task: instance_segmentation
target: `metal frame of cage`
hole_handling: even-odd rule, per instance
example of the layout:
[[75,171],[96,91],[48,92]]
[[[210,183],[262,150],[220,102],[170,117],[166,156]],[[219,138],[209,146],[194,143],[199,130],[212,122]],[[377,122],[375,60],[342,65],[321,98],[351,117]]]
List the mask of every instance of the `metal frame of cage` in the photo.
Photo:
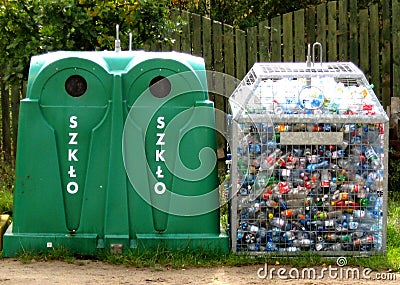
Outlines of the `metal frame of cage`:
[[[364,251],[355,246],[346,249],[342,246],[340,250],[317,250],[313,247],[309,247],[297,244],[301,251],[311,251],[318,254],[331,256],[346,255],[360,256],[384,253],[386,249],[387,193],[388,165],[388,118],[363,73],[352,63],[321,63],[311,65],[303,63],[256,63],[251,69],[231,96],[230,100],[233,116],[229,124],[230,128],[230,147],[232,152],[231,173],[231,187],[229,195],[231,205],[230,210],[230,224],[231,246],[233,252],[243,252],[247,254],[282,254],[297,255],[299,251],[284,250],[280,251],[260,249],[238,249],[238,233],[240,217],[238,211],[238,200],[241,196],[240,191],[243,182],[235,183],[240,180],[238,167],[238,148],[243,125],[272,124],[272,126],[296,124],[313,125],[328,124],[336,124],[344,126],[353,125],[380,125],[383,131],[380,137],[380,143],[383,147],[381,171],[383,175],[381,183],[383,199],[382,215],[379,219],[382,227],[378,230],[381,235],[381,249],[374,249],[371,243],[371,250]],[[363,92],[367,92],[375,113],[363,110],[362,98],[354,99],[351,103],[359,112],[351,112],[348,108],[326,111],[320,111],[323,107],[317,104],[315,108],[302,105],[299,94],[295,94],[290,102],[297,107],[293,110],[283,110],[285,103],[276,102],[274,98],[263,98],[256,100],[262,86],[268,80],[275,82],[284,79],[297,80],[304,86],[301,90],[315,86],[313,81],[322,79],[328,79],[327,83],[343,83],[344,87],[358,86],[363,88]],[[320,145],[337,145],[341,143],[340,138],[344,136],[344,131],[323,131],[303,130],[299,132],[286,131],[280,139],[280,145],[287,148],[294,144],[315,146]],[[258,193],[246,194],[255,202]],[[335,233],[338,231],[324,228],[323,233]],[[305,232],[318,234],[318,230],[309,228]],[[370,207],[365,207],[365,211],[371,211]],[[343,215],[348,217],[350,210]],[[357,231],[349,230],[346,233],[352,233]],[[291,247],[289,243],[283,248]],[[283,235],[288,231],[282,230]],[[369,233],[376,233],[372,229]],[[339,243],[333,242],[328,244]]]

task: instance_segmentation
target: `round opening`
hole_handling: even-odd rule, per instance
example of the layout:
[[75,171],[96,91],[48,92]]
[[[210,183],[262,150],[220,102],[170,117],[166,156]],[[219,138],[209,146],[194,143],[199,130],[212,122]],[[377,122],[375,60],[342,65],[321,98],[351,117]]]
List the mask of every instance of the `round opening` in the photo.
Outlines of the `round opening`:
[[149,88],[152,95],[158,98],[163,98],[169,95],[169,94],[171,90],[171,85],[170,81],[166,78],[162,76],[157,76],[150,81]]
[[65,85],[65,89],[70,96],[75,97],[79,97],[83,95],[86,92],[87,88],[87,83],[85,79],[82,76],[78,75],[72,75],[66,80]]

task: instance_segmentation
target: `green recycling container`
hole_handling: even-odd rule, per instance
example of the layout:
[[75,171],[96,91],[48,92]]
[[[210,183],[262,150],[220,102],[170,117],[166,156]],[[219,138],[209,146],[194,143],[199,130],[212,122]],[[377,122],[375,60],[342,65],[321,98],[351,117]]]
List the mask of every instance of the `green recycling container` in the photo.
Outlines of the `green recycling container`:
[[135,51],[105,52],[56,52],[33,57],[31,62],[26,99],[21,101],[18,138],[13,222],[4,235],[3,257],[16,256],[20,251],[43,251],[62,246],[77,254],[95,254],[102,250],[121,253],[131,249],[143,250],[162,247],[170,249],[197,248],[227,252],[229,247],[227,234],[220,230],[218,182],[216,167],[215,125],[213,104],[207,98],[207,84],[203,59],[189,55],[174,52],[160,53]]

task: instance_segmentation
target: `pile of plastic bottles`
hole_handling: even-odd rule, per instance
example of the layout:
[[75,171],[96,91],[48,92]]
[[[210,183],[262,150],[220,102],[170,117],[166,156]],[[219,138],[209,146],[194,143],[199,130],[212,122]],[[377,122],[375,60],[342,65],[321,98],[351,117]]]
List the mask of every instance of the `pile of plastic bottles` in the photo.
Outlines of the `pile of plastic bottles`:
[[331,77],[311,78],[309,82],[304,78],[295,78],[297,79],[286,78],[275,80],[269,79],[261,82],[246,107],[249,113],[254,113],[265,112],[277,114],[313,114],[317,113],[336,114],[353,114],[372,115],[379,112],[379,103],[374,98],[369,91],[374,86],[360,86],[354,83],[350,85],[346,85],[342,82],[337,82]]
[[[236,222],[237,236],[237,251],[285,252],[308,251],[380,251],[382,247],[383,194],[384,190],[384,132],[382,124],[285,124],[268,123],[246,124],[240,125],[244,135],[238,145],[237,168],[239,174],[237,184],[237,197],[238,209]],[[339,132],[343,134],[343,142],[337,145],[280,145],[281,132]]]

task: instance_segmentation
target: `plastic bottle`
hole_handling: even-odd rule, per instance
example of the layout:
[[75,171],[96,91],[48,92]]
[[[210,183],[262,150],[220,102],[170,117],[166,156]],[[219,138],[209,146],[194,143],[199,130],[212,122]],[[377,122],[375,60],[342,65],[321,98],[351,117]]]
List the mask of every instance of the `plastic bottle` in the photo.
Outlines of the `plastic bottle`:
[[338,201],[333,201],[332,200],[331,205],[338,208],[340,208],[357,209],[359,209],[360,205],[357,203],[353,201],[344,201],[340,200]]
[[341,158],[345,156],[345,151],[341,149],[334,151],[331,153],[331,158],[334,159]]
[[372,168],[376,170],[381,168],[381,162],[377,154],[372,146],[368,146],[366,150],[365,151],[365,156],[368,161],[372,167]]
[[298,208],[294,209],[287,209],[283,211],[281,211],[281,216],[284,217],[288,218],[295,217],[298,215],[303,213],[303,209],[301,208]]
[[368,244],[372,244],[374,241],[374,236],[372,235],[368,235],[354,240],[353,243],[353,245],[356,247],[360,247],[362,245]]
[[315,171],[315,170],[327,168],[329,166],[329,162],[327,161],[323,161],[320,163],[314,163],[307,165],[307,170],[310,171]]
[[248,232],[244,232],[243,237],[244,242],[248,244],[254,243],[256,238],[255,239],[255,235],[252,233]]
[[354,210],[353,213],[353,217],[357,219],[364,219],[366,215],[366,212],[363,210]]
[[302,250],[298,247],[294,246],[289,246],[291,247],[283,248],[279,248],[279,251],[282,252],[296,252]]
[[328,212],[327,213],[326,215],[328,219],[337,218],[341,217],[343,213],[343,211],[337,210]]
[[340,241],[347,243],[351,241],[351,235],[349,234],[344,234],[339,236]]
[[382,213],[383,202],[383,198],[382,196],[378,196],[376,199],[374,207],[373,214],[375,219],[381,218],[383,211]]
[[299,239],[293,240],[293,245],[300,247],[310,247],[313,243],[313,241],[309,239],[305,238],[303,239]]
[[323,211],[324,212],[318,212],[314,215],[314,219],[326,219],[327,217],[327,212]]
[[286,200],[286,203],[287,207],[291,208],[296,207],[301,207],[305,205],[304,199],[289,199],[291,200]]
[[278,251],[279,249],[277,245],[272,241],[268,241],[266,245],[266,251],[270,252],[273,251]]
[[261,153],[261,145],[259,144],[255,144],[251,143],[250,145],[249,143],[249,153],[254,156],[256,155],[260,155]]
[[370,202],[368,198],[360,198],[356,200],[357,202],[358,203],[359,203],[361,207],[368,207],[370,204]]
[[272,226],[280,228],[284,227],[286,225],[286,221],[284,219],[276,217],[275,217],[270,221],[272,222],[270,222]]
[[326,248],[327,245],[328,244],[323,241],[316,243],[315,248],[316,251],[320,251],[325,249],[323,248]]
[[325,240],[330,242],[338,240],[340,238],[336,235],[338,234],[332,233],[327,233],[325,236]]
[[342,250],[342,244],[340,243],[336,243],[334,244],[329,246],[325,248],[324,247],[324,251],[338,251]]
[[328,219],[330,220],[325,220],[323,226],[324,224],[325,228],[330,229],[335,228],[336,224],[336,219]]
[[266,161],[266,165],[265,169],[270,169],[274,167],[276,160],[276,159],[282,155],[282,150],[278,148],[277,148],[269,155],[268,156],[265,161]]
[[265,202],[265,203],[267,207],[272,208],[276,208],[278,207],[278,203],[275,201],[271,199],[270,199]]
[[289,154],[288,152],[287,154],[285,154],[281,156],[277,156],[277,158],[276,158],[274,166],[279,168],[282,167],[286,167],[286,161]]

